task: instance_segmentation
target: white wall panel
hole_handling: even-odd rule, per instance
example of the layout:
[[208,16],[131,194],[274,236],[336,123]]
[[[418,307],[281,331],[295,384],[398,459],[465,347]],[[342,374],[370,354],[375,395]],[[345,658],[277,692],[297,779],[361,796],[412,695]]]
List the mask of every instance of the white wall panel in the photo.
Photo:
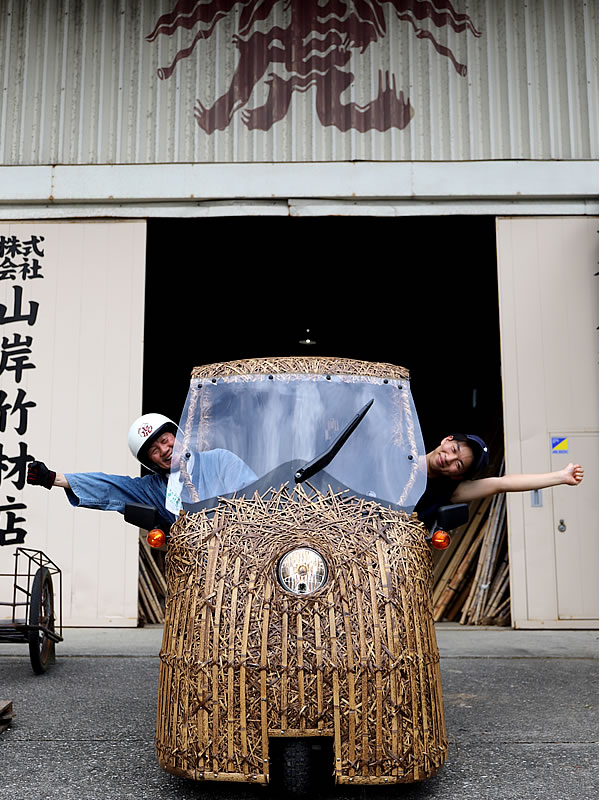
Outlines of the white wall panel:
[[[15,335],[32,339],[25,358],[34,368],[23,369],[21,377],[12,369],[1,370],[0,384],[9,413],[3,421],[2,441],[4,457],[14,457],[23,442],[29,454],[59,472],[95,471],[139,475],[139,466],[127,449],[127,434],[130,422],[141,412],[145,262],[145,222],[74,222],[0,223],[0,276],[0,327],[0,340],[3,355],[17,354],[10,346]],[[64,572],[64,622],[68,625],[137,625],[138,532],[118,514],[71,508],[62,488],[20,487],[3,471],[0,484],[1,505],[6,506],[8,496],[25,505],[20,526],[26,533],[22,546],[43,550]],[[21,245],[33,236],[42,237],[39,277],[24,276],[21,269],[12,270],[6,262],[31,264],[33,255],[11,254],[9,248],[14,236]],[[7,514],[0,513],[3,544],[0,548],[0,573],[11,569],[15,547],[7,533]],[[26,431],[20,435],[16,430],[18,416],[11,413],[19,389],[25,390],[27,402],[36,403],[28,409]],[[30,310],[30,302],[39,303],[35,323],[10,321],[15,309],[15,286],[22,290],[22,312]],[[0,363],[15,365],[14,358]]]
[[[598,618],[598,312],[598,218],[505,218],[497,221],[499,286],[505,442],[507,473],[545,473],[562,469],[569,462],[583,464],[586,476],[578,487],[560,486],[541,491],[541,505],[533,504],[530,492],[507,495],[512,613],[516,627],[596,627]],[[567,452],[552,448],[552,437],[566,439]]]

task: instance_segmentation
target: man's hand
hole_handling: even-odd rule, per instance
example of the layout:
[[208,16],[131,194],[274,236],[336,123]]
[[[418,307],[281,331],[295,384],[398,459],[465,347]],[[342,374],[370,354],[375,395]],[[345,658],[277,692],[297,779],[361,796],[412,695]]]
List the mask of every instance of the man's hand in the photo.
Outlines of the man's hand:
[[28,465],[27,483],[33,485],[38,485],[43,486],[48,489],[51,489],[54,484],[56,477],[56,472],[49,470],[43,462],[37,461],[33,461]]
[[582,466],[578,464],[569,463],[563,470],[564,480],[563,478],[563,483],[567,485],[578,485],[583,480],[584,474],[584,470]]

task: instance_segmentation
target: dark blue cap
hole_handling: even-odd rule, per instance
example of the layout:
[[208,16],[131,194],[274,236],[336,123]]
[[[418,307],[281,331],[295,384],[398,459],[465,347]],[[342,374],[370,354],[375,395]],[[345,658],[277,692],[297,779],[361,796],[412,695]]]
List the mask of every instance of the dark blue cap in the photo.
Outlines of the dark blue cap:
[[453,439],[467,443],[473,452],[473,462],[465,474],[470,476],[479,472],[487,467],[489,461],[488,452],[488,448],[485,442],[478,436],[471,434],[456,433],[452,435]]

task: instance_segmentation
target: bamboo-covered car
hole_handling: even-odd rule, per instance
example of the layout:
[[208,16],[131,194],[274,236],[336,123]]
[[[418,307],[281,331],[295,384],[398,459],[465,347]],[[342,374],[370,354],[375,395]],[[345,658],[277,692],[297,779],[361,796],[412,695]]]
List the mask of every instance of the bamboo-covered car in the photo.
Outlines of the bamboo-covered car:
[[[319,740],[331,747],[331,769],[337,783],[372,784],[419,781],[434,775],[444,763],[447,748],[437,647],[431,607],[431,556],[424,527],[410,514],[426,483],[424,449],[405,368],[341,359],[276,358],[218,364],[194,369],[177,441],[179,469],[170,475],[168,495],[179,516],[170,533],[167,560],[168,591],[160,670],[156,743],[159,763],[171,773],[195,779],[269,782],[273,740],[292,752],[292,769],[303,770],[303,745]],[[220,497],[203,497],[198,479],[206,453],[233,453],[253,474],[238,470]],[[293,786],[302,787],[303,774],[291,775]]]

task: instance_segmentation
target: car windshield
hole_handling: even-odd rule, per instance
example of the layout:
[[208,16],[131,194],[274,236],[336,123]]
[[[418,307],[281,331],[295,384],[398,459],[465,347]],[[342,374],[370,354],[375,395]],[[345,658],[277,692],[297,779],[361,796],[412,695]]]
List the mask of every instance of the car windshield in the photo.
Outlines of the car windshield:
[[[247,374],[192,381],[181,420],[167,492],[167,506],[174,514],[182,507],[192,510],[210,499],[236,492],[236,496],[280,488],[286,481],[293,485],[303,467],[329,450],[337,439],[349,434],[341,447],[307,482],[321,490],[342,490],[411,512],[425,488],[426,479],[424,446],[408,380],[349,375],[287,374]],[[349,425],[361,410],[365,415],[348,434]]]

